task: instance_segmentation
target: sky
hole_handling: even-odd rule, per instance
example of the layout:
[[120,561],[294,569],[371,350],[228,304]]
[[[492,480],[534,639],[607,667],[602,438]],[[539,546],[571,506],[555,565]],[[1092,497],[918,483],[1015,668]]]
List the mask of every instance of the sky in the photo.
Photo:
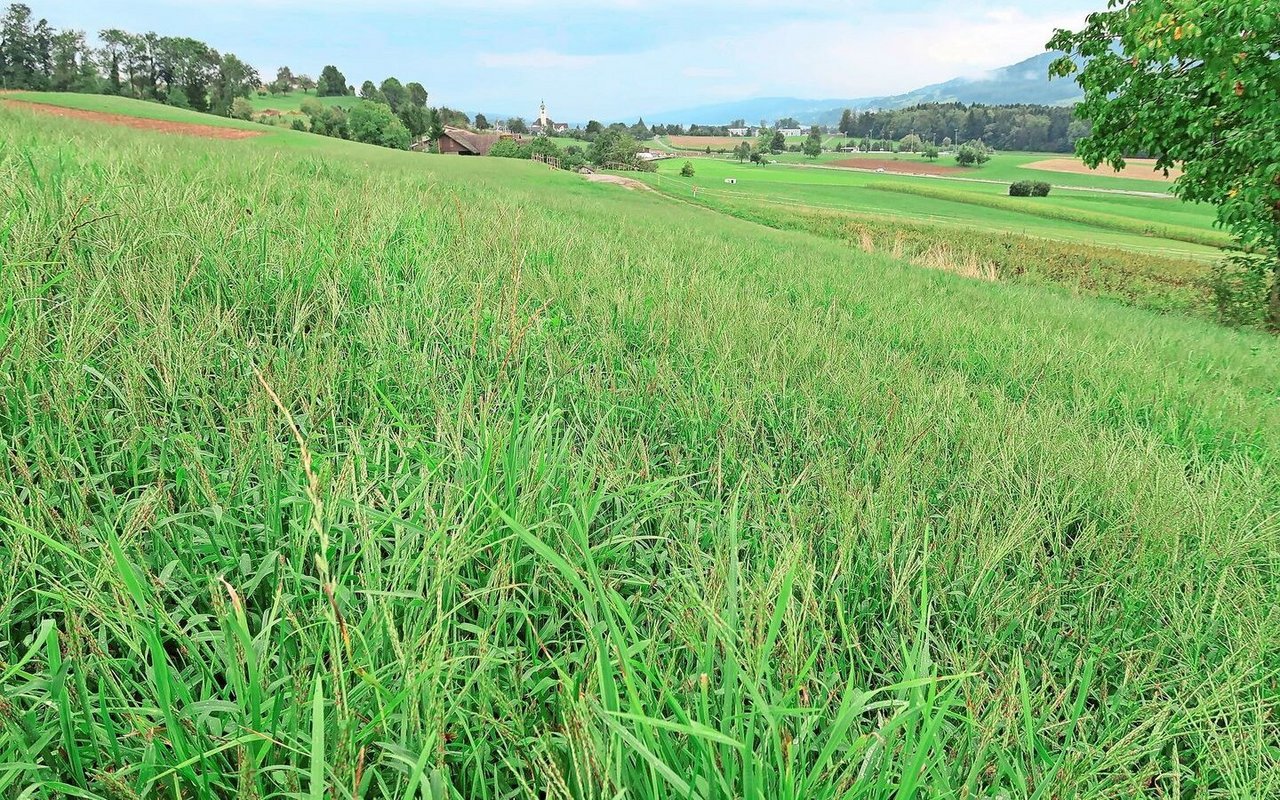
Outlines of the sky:
[[1079,27],[1087,13],[1105,7],[1105,0],[916,0],[810,0],[796,5],[785,0],[478,0],[448,3],[431,0],[23,0],[56,27],[95,31],[108,27],[191,36],[253,64],[266,77],[282,64],[315,77],[325,64],[336,64],[354,85],[392,75],[404,82],[418,80],[430,91],[432,104],[491,114],[536,117],[539,101],[545,99],[552,117],[564,121],[632,119],[642,114],[659,123],[654,114],[712,103],[775,96],[842,99],[894,94],[961,76],[975,76],[1038,54],[1056,27]]

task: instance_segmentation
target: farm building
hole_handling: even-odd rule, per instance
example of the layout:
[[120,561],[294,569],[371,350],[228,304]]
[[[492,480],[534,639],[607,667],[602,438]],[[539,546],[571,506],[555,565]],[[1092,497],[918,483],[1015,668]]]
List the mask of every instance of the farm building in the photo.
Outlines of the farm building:
[[503,138],[511,138],[498,134],[481,134],[458,128],[445,126],[443,135],[438,139],[437,146],[438,152],[442,154],[475,155],[487,155],[493,145]]

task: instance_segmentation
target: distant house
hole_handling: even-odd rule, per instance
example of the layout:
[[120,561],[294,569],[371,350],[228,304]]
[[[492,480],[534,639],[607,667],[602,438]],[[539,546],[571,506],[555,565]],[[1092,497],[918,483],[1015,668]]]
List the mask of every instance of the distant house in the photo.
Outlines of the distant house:
[[740,128],[736,127],[728,128],[728,134],[732,137],[747,137],[751,135],[751,128],[743,127]]
[[437,141],[438,152],[442,154],[473,155],[487,155],[494,145],[503,138],[509,138],[499,134],[487,134],[477,133],[463,129],[446,126],[443,134]]
[[807,127],[787,128],[779,128],[778,131],[787,137],[796,137],[808,135],[810,128],[806,126]]

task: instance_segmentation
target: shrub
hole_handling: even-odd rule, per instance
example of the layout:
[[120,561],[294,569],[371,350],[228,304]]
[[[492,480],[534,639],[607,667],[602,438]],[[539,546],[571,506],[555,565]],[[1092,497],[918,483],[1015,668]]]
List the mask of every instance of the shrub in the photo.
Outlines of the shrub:
[[354,106],[348,115],[348,122],[351,138],[356,141],[402,150],[407,149],[411,139],[410,132],[385,104],[365,101]]
[[307,131],[306,124],[305,124],[302,119],[298,118],[293,118],[290,124],[291,129],[297,131]]
[[253,113],[253,108],[251,103],[245,98],[237,97],[232,102],[230,109],[229,116],[236,119],[245,120],[251,120]]
[[511,139],[505,139],[497,142],[493,145],[488,154],[492,157],[520,159],[527,159],[531,158],[532,152],[529,146],[520,144]]
[[1009,188],[1009,195],[1015,197],[1048,197],[1051,190],[1051,186],[1048,182],[1023,180],[1013,183]]
[[190,109],[191,105],[188,97],[185,91],[180,87],[174,87],[168,93],[166,100],[167,104],[174,107],[186,109]]
[[682,167],[680,172],[681,176],[688,178],[695,176],[695,168],[691,161],[686,161]]

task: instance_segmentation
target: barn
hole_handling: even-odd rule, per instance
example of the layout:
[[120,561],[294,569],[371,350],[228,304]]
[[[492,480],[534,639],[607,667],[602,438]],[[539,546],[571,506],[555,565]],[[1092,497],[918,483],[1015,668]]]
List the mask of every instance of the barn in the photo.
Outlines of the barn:
[[443,135],[438,139],[437,146],[438,152],[442,154],[475,155],[487,155],[491,148],[502,138],[496,134],[484,134],[476,133],[459,128],[445,127]]

